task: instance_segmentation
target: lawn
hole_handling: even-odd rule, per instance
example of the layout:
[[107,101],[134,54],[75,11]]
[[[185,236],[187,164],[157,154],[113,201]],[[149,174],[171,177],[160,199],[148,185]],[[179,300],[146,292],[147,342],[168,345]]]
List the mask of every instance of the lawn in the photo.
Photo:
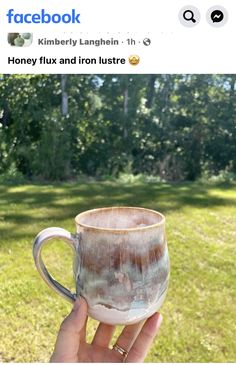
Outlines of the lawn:
[[[70,310],[70,305],[46,286],[35,269],[32,257],[32,240],[39,231],[49,226],[60,226],[75,232],[74,217],[77,213],[92,208],[117,205],[140,206],[158,210],[166,215],[168,243],[171,261],[171,280],[166,300],[161,310],[164,318],[161,330],[147,358],[147,362],[236,362],[236,223],[236,184],[221,184],[186,183],[182,184],[142,183],[129,184],[118,182],[85,182],[50,185],[0,185],[0,192],[0,362],[47,362],[52,351],[57,331],[60,323]],[[72,255],[70,248],[61,242],[50,242],[44,251],[45,260],[52,273],[65,285],[73,288],[71,263]],[[90,340],[97,325],[95,321],[89,320],[89,336]]]

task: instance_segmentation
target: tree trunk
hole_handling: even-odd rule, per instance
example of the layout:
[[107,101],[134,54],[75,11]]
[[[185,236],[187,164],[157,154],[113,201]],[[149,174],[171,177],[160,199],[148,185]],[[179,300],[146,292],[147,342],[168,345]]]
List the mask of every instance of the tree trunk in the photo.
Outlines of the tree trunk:
[[127,140],[128,136],[128,125],[127,127],[128,120],[129,104],[129,96],[128,85],[126,85],[124,92],[124,139]]
[[67,115],[69,110],[68,105],[68,96],[66,88],[67,84],[67,75],[63,74],[61,76],[61,90],[62,94],[61,103],[61,112],[62,116],[66,116]]
[[[9,125],[10,123],[10,111],[9,109],[7,96],[6,94],[4,99],[3,106],[3,111],[2,115],[1,122],[3,126],[3,128]],[[6,83],[7,82],[3,80],[6,80],[9,76],[10,78],[10,74],[6,74],[2,76],[2,81]]]
[[155,75],[150,75],[150,77],[148,85],[147,94],[146,106],[149,110],[152,106],[154,95],[155,87],[155,83],[157,76]]
[[236,76],[234,75],[231,76],[230,89],[230,96],[232,99],[235,95],[235,90],[236,80]]

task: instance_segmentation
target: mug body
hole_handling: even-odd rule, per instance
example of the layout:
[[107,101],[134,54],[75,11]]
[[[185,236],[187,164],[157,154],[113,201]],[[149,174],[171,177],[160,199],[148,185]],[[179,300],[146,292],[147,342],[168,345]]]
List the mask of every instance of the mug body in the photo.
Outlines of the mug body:
[[109,208],[96,209],[79,214],[75,217],[77,232],[79,239],[74,261],[74,272],[76,284],[76,295],[84,297],[88,303],[90,316],[104,323],[115,324],[132,324],[150,316],[159,309],[163,302],[167,291],[169,276],[169,261],[165,230],[165,219],[163,215],[155,211],[143,208],[115,207]]

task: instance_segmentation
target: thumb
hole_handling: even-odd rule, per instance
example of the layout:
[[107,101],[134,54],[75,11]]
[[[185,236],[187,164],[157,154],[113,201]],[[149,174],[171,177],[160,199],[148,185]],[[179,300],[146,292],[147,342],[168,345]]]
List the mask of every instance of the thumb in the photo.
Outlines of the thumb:
[[65,318],[60,327],[59,333],[56,342],[54,352],[51,358],[50,362],[77,362],[78,353],[81,337],[85,333],[84,328],[86,326],[87,314],[87,304],[85,300],[81,297],[75,301],[74,306],[70,314]]

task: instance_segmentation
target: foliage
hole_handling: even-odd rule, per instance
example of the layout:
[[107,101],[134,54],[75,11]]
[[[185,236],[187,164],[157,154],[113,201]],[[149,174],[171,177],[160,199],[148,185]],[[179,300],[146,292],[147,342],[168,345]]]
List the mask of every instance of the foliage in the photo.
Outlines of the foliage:
[[[1,345],[0,362],[48,362],[60,323],[70,310],[70,305],[47,287],[35,269],[32,256],[32,241],[39,231],[49,226],[61,226],[75,233],[73,217],[78,213],[92,208],[117,205],[136,205],[158,210],[165,214],[168,241],[171,263],[171,275],[170,284],[166,300],[161,310],[164,318],[160,332],[147,358],[147,362],[236,362],[236,345],[235,341],[236,325],[235,319],[236,307],[236,251],[235,246],[236,188],[235,184],[216,184],[184,183],[180,184],[131,182],[127,184],[113,181],[107,182],[89,182],[43,185],[0,186],[0,231],[1,235],[0,252],[0,314],[1,322],[0,341]],[[72,269],[72,253],[69,247],[60,241],[48,242],[43,253],[46,264],[55,278],[73,290]],[[89,324],[88,338],[90,341],[98,323],[90,319]]]
[[13,163],[4,173],[0,175],[0,183],[13,184],[21,184],[26,182],[26,180],[22,173],[19,172],[14,165]]
[[195,180],[204,175],[218,175],[223,171],[236,174],[236,75],[182,75],[3,75],[0,81],[0,173],[4,173],[10,164],[14,164],[19,172],[28,178],[47,180],[65,180],[83,174],[93,176],[112,175],[117,177],[120,173],[153,175],[168,181]]

